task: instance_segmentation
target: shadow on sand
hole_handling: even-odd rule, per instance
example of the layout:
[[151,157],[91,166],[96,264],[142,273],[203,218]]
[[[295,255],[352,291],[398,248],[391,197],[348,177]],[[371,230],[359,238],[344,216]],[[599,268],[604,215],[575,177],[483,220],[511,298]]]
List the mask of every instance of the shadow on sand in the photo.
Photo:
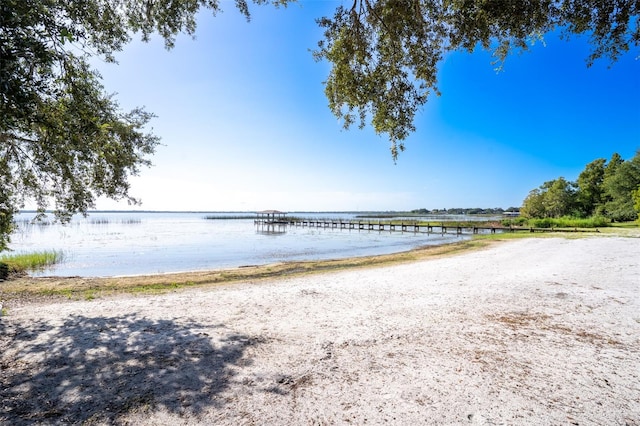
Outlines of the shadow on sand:
[[16,324],[0,320],[0,423],[14,425],[40,423],[81,423],[88,421],[115,423],[122,414],[134,411],[161,409],[177,414],[199,415],[205,408],[219,406],[216,395],[226,389],[233,374],[233,366],[247,365],[250,361],[243,356],[249,346],[260,344],[260,339],[231,333],[222,325],[205,327],[196,323],[178,324],[171,320],[151,320],[130,315],[115,318],[74,316],[55,326],[39,321],[26,324]]

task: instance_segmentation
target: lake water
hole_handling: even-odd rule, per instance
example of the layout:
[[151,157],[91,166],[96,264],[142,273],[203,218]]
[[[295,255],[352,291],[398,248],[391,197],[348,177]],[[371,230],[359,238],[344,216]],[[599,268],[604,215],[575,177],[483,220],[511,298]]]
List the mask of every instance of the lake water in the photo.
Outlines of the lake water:
[[[18,230],[12,234],[11,248],[17,253],[47,250],[61,250],[64,254],[64,262],[35,275],[58,276],[117,276],[176,272],[215,269],[298,260],[322,260],[400,252],[427,245],[438,245],[459,241],[469,237],[465,236],[400,232],[298,227],[282,227],[279,233],[268,233],[254,224],[254,215],[247,213],[217,213],[95,212],[86,217],[76,217],[68,224],[31,224],[34,213],[21,213],[17,215]],[[355,214],[317,213],[290,213],[296,217],[353,219]],[[206,219],[212,216],[233,216],[237,219]]]

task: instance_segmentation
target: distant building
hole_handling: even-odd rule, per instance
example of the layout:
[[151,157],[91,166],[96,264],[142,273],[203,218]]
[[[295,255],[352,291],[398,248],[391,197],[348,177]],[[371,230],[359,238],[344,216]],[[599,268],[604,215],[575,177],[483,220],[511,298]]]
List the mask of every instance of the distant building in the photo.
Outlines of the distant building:
[[518,217],[520,216],[520,212],[518,211],[506,211],[508,212],[503,212],[503,216],[508,217]]

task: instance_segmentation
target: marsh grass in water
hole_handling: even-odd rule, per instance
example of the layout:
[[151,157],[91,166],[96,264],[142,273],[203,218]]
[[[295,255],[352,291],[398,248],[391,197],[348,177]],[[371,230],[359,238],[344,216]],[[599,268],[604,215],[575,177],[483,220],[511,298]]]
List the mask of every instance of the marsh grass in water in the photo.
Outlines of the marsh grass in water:
[[239,215],[210,215],[204,216],[205,221],[206,220],[228,220],[249,219],[253,219],[257,216],[253,215],[245,214],[241,214]]
[[92,225],[108,225],[112,223],[122,224],[126,225],[141,224],[142,220],[138,218],[130,218],[120,219],[113,222],[107,218],[91,218],[88,222]]
[[89,221],[90,224],[95,225],[106,225],[110,223],[109,219],[105,218],[91,218]]
[[[87,219],[87,223],[91,225],[109,225],[114,223],[116,224],[133,225],[142,223],[141,218],[126,218],[114,220],[109,218],[99,217],[91,217]],[[22,218],[14,221],[15,226],[19,228],[26,229],[37,227],[43,227],[60,224],[55,220],[50,220],[45,218],[39,219],[26,219]],[[74,222],[73,225],[80,225],[82,222]]]
[[62,251],[43,251],[38,252],[19,254],[8,254],[0,255],[0,263],[7,264],[9,274],[23,273],[31,271],[37,271],[45,269],[48,267],[61,262],[64,260],[64,255]]

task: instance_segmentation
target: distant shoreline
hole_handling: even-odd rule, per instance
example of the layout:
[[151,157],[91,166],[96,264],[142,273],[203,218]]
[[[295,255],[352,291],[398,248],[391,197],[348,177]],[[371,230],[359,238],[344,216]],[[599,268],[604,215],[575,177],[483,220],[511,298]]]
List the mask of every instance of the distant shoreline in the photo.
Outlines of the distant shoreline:
[[[248,213],[255,214],[258,210],[91,210],[86,212],[87,214],[96,213]],[[309,213],[316,214],[320,213],[325,214],[332,214],[330,213],[343,214],[370,213],[407,213],[400,211],[370,211],[366,210],[362,211],[312,211],[302,210],[298,211],[294,210],[292,211],[288,211],[288,213]],[[20,210],[19,213],[38,213],[38,210]],[[44,214],[53,214],[54,210],[46,210]]]

